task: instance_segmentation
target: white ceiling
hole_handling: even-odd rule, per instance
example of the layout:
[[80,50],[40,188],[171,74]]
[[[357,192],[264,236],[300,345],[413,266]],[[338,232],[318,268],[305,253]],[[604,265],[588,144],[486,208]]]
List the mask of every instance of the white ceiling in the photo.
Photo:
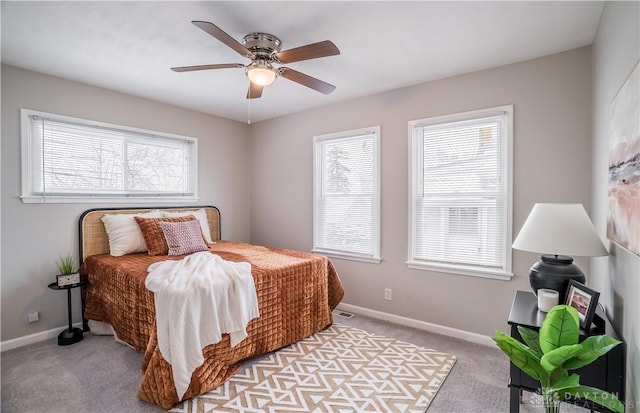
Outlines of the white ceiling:
[[268,2],[258,1],[218,2],[20,2],[2,1],[2,62],[12,65],[245,122],[249,114],[249,102],[245,99],[248,83],[242,68],[176,73],[169,67],[219,63],[249,63],[246,59],[190,23],[194,20],[210,21],[239,41],[248,33],[258,31],[274,34],[283,41],[283,50],[328,39],[334,42],[341,51],[341,55],[288,64],[287,66],[337,86],[333,94],[325,95],[280,77],[263,91],[262,99],[251,100],[250,118],[254,122],[402,87],[538,57],[592,44],[604,2],[551,1],[505,2],[360,2]]

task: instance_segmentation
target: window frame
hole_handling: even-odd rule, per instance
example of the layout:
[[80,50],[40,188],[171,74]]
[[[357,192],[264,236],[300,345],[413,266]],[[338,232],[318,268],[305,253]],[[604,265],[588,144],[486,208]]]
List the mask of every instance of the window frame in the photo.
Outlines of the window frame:
[[[408,195],[408,257],[406,263],[409,269],[413,269],[502,280],[509,280],[513,278],[512,265],[512,255],[513,187],[513,104],[495,107],[409,121],[408,126],[408,149],[409,163],[408,174],[409,178]],[[504,240],[502,269],[498,269],[476,266],[437,262],[416,258],[413,253],[414,249],[415,224],[414,207],[414,168],[415,150],[422,150],[422,144],[419,149],[414,147],[414,139],[415,129],[419,127],[431,126],[491,117],[505,116],[504,127],[502,131],[501,141],[502,157],[504,161],[501,166],[504,179],[502,185],[502,190],[505,195],[503,203],[504,210],[502,231]],[[420,167],[421,170],[424,166],[424,158]],[[475,203],[472,207],[479,207]]]
[[[22,108],[20,109],[21,129],[21,199],[23,203],[118,203],[135,204],[152,202],[157,203],[194,202],[199,200],[198,191],[198,139],[191,137],[108,123]],[[147,192],[138,194],[134,192],[107,194],[102,193],[56,194],[47,194],[46,189],[43,193],[36,190],[35,186],[36,164],[42,163],[42,151],[35,148],[34,138],[30,119],[34,116],[38,116],[53,121],[113,130],[140,135],[145,135],[187,142],[192,145],[189,160],[188,172],[193,192],[184,195]],[[133,139],[143,142],[145,137],[137,136]]]
[[[380,125],[327,134],[313,136],[313,243],[312,252],[323,254],[330,257],[376,264],[381,262],[380,246],[381,242],[380,231],[381,226],[380,211],[380,141]],[[320,223],[320,211],[319,202],[322,192],[322,168],[324,164],[321,159],[322,153],[320,149],[322,143],[327,141],[353,138],[369,134],[373,135],[374,148],[373,152],[374,180],[374,192],[372,196],[373,206],[373,224],[372,235],[374,239],[372,240],[373,250],[371,254],[363,254],[350,251],[318,247]]]

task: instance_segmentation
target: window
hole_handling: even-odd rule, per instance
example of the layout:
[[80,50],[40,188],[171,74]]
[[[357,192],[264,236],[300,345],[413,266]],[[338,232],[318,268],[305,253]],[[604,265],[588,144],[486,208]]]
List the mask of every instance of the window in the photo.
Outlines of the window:
[[313,226],[314,240],[313,251],[322,253],[335,257],[371,262],[380,262],[379,231],[379,144],[380,127],[368,128],[314,137],[314,220]]
[[126,199],[127,202],[148,201],[150,197],[159,197],[163,200],[197,200],[197,139],[172,135],[22,109],[21,113],[22,131],[22,202],[100,202]]
[[409,122],[411,157],[409,267],[493,278],[511,279],[511,206],[512,188],[511,169],[512,133],[512,105],[495,108]]

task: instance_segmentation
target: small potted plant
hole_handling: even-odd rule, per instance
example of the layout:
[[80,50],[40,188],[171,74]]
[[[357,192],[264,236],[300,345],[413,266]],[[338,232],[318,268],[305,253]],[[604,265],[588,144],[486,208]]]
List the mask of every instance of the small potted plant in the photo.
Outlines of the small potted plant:
[[76,272],[75,261],[73,257],[69,253],[68,255],[60,257],[56,263],[59,273],[56,277],[58,287],[62,287],[77,284],[80,282],[80,274]]
[[571,397],[588,400],[618,413],[624,413],[625,407],[615,395],[599,389],[579,384],[580,376],[572,371],[588,365],[622,342],[605,335],[591,336],[579,343],[579,316],[577,310],[567,305],[557,305],[547,313],[539,332],[520,326],[518,330],[525,344],[497,330],[496,335],[493,339],[501,350],[510,358],[511,362],[532,378],[540,382],[540,388],[546,413],[558,413],[561,401]]

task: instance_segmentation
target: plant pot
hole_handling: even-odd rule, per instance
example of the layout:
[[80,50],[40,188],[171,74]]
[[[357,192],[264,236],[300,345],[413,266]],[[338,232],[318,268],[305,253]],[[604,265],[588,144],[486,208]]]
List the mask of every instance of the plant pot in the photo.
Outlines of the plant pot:
[[80,283],[80,274],[76,272],[77,273],[65,274],[60,274],[56,275],[56,280],[58,288],[59,287],[63,287]]

